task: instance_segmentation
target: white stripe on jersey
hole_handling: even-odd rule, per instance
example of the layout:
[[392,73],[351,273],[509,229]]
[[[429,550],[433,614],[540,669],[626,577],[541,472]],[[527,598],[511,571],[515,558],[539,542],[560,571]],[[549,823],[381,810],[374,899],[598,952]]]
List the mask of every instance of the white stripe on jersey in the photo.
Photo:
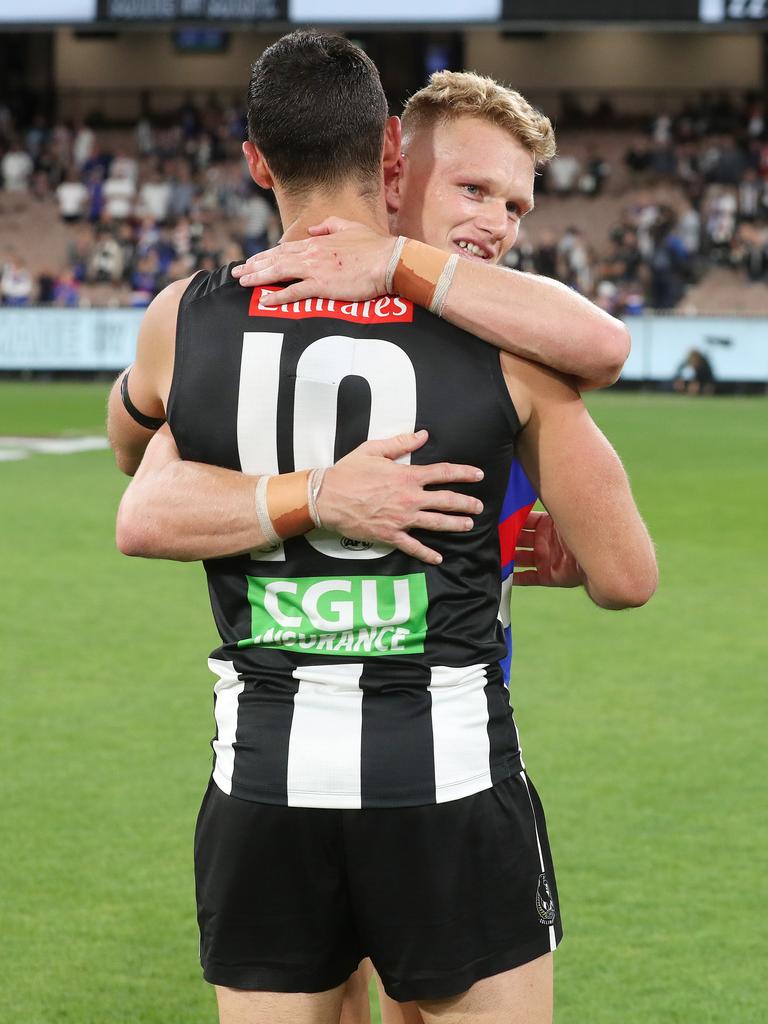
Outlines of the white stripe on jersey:
[[[245,332],[243,337],[237,413],[237,434],[238,452],[242,473],[258,475],[279,473],[276,432],[278,392],[283,333]],[[280,545],[273,551],[253,551],[252,558],[259,561],[285,561],[284,545]],[[259,381],[257,394],[253,387],[253,381]]]
[[215,782],[225,794],[231,794],[234,763],[234,744],[236,737],[239,701],[239,696],[243,691],[245,683],[240,678],[232,662],[213,659],[208,659],[208,665],[211,671],[220,678],[214,687],[215,705],[214,713],[217,725],[217,737],[213,742],[215,761],[213,776]]
[[363,691],[359,684],[363,669],[363,663],[324,666],[301,665],[291,673],[300,683],[294,699],[294,710],[289,743],[287,778],[287,801],[289,806],[351,808],[361,808],[361,755]]
[[510,573],[501,583],[500,602],[498,617],[504,628],[510,626],[511,622],[511,592],[513,584],[513,578],[514,574]]
[[487,665],[482,664],[463,668],[432,666],[429,690],[431,695],[436,794],[436,802],[441,803],[471,795],[492,786],[490,767],[490,743],[488,733],[489,716],[487,699],[484,688],[487,682]]

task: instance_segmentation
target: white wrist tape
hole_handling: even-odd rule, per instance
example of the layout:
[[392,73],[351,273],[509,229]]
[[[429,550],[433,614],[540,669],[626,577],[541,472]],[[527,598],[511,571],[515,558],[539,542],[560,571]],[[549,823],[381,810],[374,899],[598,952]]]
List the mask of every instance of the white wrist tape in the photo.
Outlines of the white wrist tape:
[[264,536],[264,543],[259,547],[271,548],[283,542],[275,530],[268,512],[267,499],[267,488],[270,477],[266,475],[262,475],[257,482],[255,493],[255,501],[257,520]]
[[432,301],[429,308],[430,312],[438,316],[442,316],[442,311],[456,268],[459,259],[459,255],[455,253],[449,257],[444,267],[436,285]]
[[308,479],[308,506],[310,516],[316,528],[322,528],[322,524],[317,507],[317,499],[324,479],[326,468],[316,468],[311,473]]
[[393,281],[395,272],[404,246],[407,239],[403,236],[398,236],[394,246],[390,260],[386,271],[385,280],[385,291],[388,295],[393,293]]

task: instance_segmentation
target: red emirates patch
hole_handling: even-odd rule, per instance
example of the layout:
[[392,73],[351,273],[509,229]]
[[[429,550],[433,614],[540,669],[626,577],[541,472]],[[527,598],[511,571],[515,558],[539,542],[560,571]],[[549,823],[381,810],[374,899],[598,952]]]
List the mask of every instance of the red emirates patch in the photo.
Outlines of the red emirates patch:
[[364,324],[389,323],[413,323],[413,303],[398,296],[382,296],[364,301],[344,301],[320,298],[309,298],[275,307],[261,306],[262,295],[273,293],[280,289],[268,287],[255,287],[252,292],[249,308],[249,316],[255,316],[293,320],[318,317],[335,319]]

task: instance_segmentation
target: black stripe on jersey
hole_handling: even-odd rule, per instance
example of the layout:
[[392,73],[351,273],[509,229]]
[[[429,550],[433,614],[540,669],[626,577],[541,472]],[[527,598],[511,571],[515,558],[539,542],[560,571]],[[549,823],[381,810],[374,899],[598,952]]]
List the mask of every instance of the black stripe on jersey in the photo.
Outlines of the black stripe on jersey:
[[289,745],[294,709],[294,699],[299,687],[298,679],[284,677],[249,680],[239,698],[239,709],[231,796],[253,800],[263,799],[269,803],[279,802],[287,804],[287,770]]
[[402,800],[403,805],[418,803],[434,803],[436,798],[434,770],[434,749],[431,714],[430,671],[425,665],[409,664],[407,681],[382,665],[366,663],[359,683],[364,692],[362,708],[361,769],[361,807],[385,807]]

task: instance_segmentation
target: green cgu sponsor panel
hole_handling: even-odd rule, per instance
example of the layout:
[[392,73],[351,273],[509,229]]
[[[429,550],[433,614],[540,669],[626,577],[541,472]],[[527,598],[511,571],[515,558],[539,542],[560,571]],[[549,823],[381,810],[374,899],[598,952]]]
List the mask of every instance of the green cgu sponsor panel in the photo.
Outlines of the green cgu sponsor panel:
[[425,574],[419,573],[401,576],[372,576],[296,578],[248,577],[248,599],[252,609],[251,636],[238,642],[240,648],[258,646],[291,650],[314,654],[358,657],[423,653],[427,628],[426,617],[428,601]]

